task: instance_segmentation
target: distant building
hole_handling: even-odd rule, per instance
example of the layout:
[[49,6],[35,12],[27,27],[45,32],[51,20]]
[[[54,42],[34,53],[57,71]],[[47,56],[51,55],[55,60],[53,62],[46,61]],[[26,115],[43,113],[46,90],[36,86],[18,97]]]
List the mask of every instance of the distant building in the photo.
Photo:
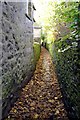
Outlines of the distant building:
[[34,42],[37,42],[41,44],[41,32],[42,28],[38,26],[34,26],[33,32],[33,36]]

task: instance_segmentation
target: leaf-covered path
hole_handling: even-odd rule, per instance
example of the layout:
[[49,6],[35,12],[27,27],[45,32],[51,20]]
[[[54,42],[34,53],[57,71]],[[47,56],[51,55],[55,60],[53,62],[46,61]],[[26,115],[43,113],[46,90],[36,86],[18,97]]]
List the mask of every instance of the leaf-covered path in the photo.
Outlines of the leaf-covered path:
[[40,120],[68,120],[66,111],[64,107],[64,105],[62,101],[62,96],[60,90],[59,84],[57,79],[55,71],[54,66],[51,59],[49,52],[44,48],[42,48],[40,58],[37,64],[36,69],[34,73],[34,75],[31,80],[22,90],[20,98],[17,101],[14,105],[14,106],[10,112],[7,119],[12,120],[35,120],[33,119]]

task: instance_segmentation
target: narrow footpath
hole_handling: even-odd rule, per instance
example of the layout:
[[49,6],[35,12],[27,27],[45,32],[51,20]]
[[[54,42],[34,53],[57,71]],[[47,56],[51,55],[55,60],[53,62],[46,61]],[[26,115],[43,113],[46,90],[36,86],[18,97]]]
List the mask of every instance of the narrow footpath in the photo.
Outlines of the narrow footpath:
[[68,120],[67,113],[65,109],[64,105],[62,101],[62,96],[59,85],[55,71],[55,69],[51,59],[51,57],[48,51],[44,48],[42,48],[41,51],[41,53],[39,61],[37,62],[36,69],[33,76],[30,81],[22,90],[20,97],[16,102],[10,112],[7,119],[5,120]]

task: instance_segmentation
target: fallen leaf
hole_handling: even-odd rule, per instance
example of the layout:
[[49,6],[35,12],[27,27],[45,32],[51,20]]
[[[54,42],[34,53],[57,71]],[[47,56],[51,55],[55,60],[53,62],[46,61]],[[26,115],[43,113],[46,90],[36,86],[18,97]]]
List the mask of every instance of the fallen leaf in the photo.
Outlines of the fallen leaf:
[[59,110],[56,110],[55,115],[59,114]]
[[32,107],[29,109],[33,110],[36,108]]
[[14,109],[13,112],[16,113],[17,111],[18,110]]
[[54,97],[55,100],[59,99],[57,98],[59,97]]
[[35,102],[33,102],[29,105],[31,106],[35,106]]
[[34,118],[36,119],[40,116],[37,114],[38,113],[34,114]]
[[54,103],[54,100],[47,100],[51,103]]

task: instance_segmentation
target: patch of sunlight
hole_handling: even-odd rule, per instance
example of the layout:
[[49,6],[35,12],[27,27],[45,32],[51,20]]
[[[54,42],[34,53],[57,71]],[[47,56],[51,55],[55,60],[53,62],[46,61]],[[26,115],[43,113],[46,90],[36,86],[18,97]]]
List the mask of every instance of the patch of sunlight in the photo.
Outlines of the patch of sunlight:
[[54,42],[55,38],[54,39],[53,31],[49,31],[47,34],[47,43],[50,44],[52,42]]
[[70,46],[66,47],[64,50],[58,49],[58,52],[64,52],[72,47]]

